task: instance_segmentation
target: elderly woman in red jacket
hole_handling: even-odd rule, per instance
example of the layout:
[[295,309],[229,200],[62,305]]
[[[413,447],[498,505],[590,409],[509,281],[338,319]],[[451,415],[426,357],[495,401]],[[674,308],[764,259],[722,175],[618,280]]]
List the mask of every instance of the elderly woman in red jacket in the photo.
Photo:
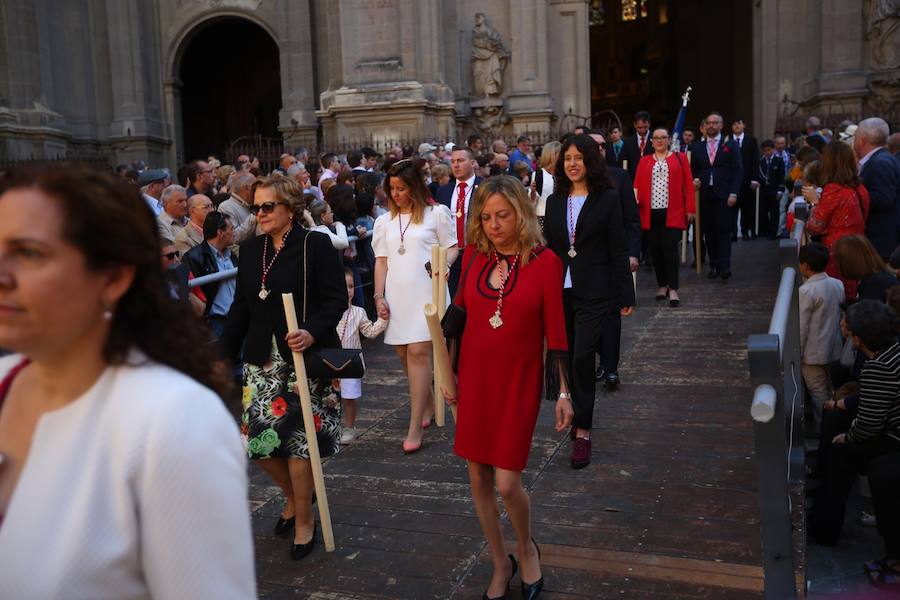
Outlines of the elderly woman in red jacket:
[[654,152],[641,158],[636,173],[634,182],[642,229],[649,232],[650,251],[659,289],[656,296],[657,301],[668,298],[669,306],[678,306],[680,299],[678,294],[679,272],[678,243],[689,220],[693,220],[695,211],[694,184],[688,160],[684,154],[669,150],[670,135],[664,127],[653,130],[651,140]]
[[844,142],[830,142],[824,148],[819,162],[818,179],[823,187],[820,198],[812,186],[803,186],[803,197],[811,204],[812,208],[806,227],[809,234],[821,236],[822,243],[829,249],[830,255],[826,270],[827,275],[840,279],[844,283],[845,293],[848,300],[856,299],[857,293],[857,280],[848,279],[839,271],[835,258],[835,245],[841,238],[853,235],[864,235],[870,207],[870,196],[858,177],[856,159],[852,148]]

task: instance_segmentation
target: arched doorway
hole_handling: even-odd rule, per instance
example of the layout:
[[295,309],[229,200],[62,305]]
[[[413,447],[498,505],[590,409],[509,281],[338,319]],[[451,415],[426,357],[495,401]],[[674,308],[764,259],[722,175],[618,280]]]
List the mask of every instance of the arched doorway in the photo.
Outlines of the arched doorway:
[[185,162],[213,154],[229,161],[235,157],[225,156],[230,142],[244,136],[280,137],[278,122],[282,101],[280,75],[279,48],[267,31],[249,20],[235,17],[222,17],[205,22],[197,27],[185,41],[176,66],[176,74],[181,83],[180,91],[182,139],[181,156]]

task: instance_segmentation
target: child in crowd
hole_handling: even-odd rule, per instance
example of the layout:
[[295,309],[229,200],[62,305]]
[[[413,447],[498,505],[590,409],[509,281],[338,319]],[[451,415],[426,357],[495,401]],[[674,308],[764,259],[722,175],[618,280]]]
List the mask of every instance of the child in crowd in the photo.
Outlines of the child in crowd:
[[819,433],[821,425],[823,405],[832,398],[833,391],[830,376],[830,363],[839,359],[842,346],[840,333],[841,303],[844,298],[844,289],[840,280],[830,277],[824,272],[829,259],[829,251],[823,244],[811,243],[800,248],[799,261],[800,273],[806,281],[799,289],[801,357],[802,375],[811,396],[815,423],[814,432]]
[[[384,332],[388,324],[388,320],[380,318],[374,323],[370,320],[363,308],[352,304],[355,291],[354,277],[351,269],[345,267],[344,271],[348,295],[348,306],[337,326],[337,330],[343,348],[361,349],[360,332],[366,337],[372,339]],[[341,443],[348,443],[354,440],[356,436],[355,423],[357,412],[357,402],[361,397],[361,379],[340,379],[340,389],[345,422],[341,439]]]

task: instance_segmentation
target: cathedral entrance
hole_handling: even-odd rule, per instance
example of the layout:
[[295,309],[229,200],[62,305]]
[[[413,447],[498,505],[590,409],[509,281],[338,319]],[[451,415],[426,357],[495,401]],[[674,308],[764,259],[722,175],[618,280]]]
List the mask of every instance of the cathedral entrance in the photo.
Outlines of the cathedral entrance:
[[176,62],[176,74],[181,83],[180,96],[182,144],[179,160],[185,162],[213,154],[224,160],[234,160],[227,153],[232,141],[246,136],[281,137],[278,127],[282,102],[278,45],[263,28],[245,19],[226,17],[211,20],[199,25],[184,42],[180,62]]
[[634,112],[645,109],[651,113],[653,123],[672,127],[680,107],[680,97],[689,85],[692,89],[685,126],[695,127],[709,111],[719,111],[724,115],[727,127],[733,117],[741,117],[753,130],[752,0],[590,0],[590,33],[592,114],[596,127],[610,122],[610,111],[617,114],[629,134]]

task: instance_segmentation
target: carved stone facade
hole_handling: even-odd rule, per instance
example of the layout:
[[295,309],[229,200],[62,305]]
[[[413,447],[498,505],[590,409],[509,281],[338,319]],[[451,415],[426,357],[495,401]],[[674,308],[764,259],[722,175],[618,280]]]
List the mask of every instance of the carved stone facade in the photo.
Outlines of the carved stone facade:
[[810,114],[822,116],[831,127],[843,120],[876,115],[883,116],[895,128],[900,127],[900,0],[825,0],[814,2],[781,2],[762,0],[754,8],[754,89],[759,91],[755,98],[754,113],[766,132],[778,128],[787,130],[801,128],[803,120]]
[[[0,159],[101,154],[117,162],[137,159],[172,167],[186,159],[184,131],[196,114],[182,114],[187,89],[179,71],[191,40],[207,25],[229,18],[253,23],[272,39],[277,49],[271,65],[259,64],[280,82],[281,107],[272,118],[288,146],[332,146],[344,140],[461,139],[473,130],[507,137],[524,132],[554,135],[566,128],[570,115],[590,115],[589,0],[6,0],[0,4]],[[825,0],[813,2],[754,1],[754,120],[757,131],[771,131],[777,123],[809,113],[854,114],[895,111],[900,101],[900,0]],[[231,73],[228,52],[208,57],[211,69],[221,69],[221,77],[250,78],[248,73]],[[240,52],[241,40],[233,40],[234,52]]]

